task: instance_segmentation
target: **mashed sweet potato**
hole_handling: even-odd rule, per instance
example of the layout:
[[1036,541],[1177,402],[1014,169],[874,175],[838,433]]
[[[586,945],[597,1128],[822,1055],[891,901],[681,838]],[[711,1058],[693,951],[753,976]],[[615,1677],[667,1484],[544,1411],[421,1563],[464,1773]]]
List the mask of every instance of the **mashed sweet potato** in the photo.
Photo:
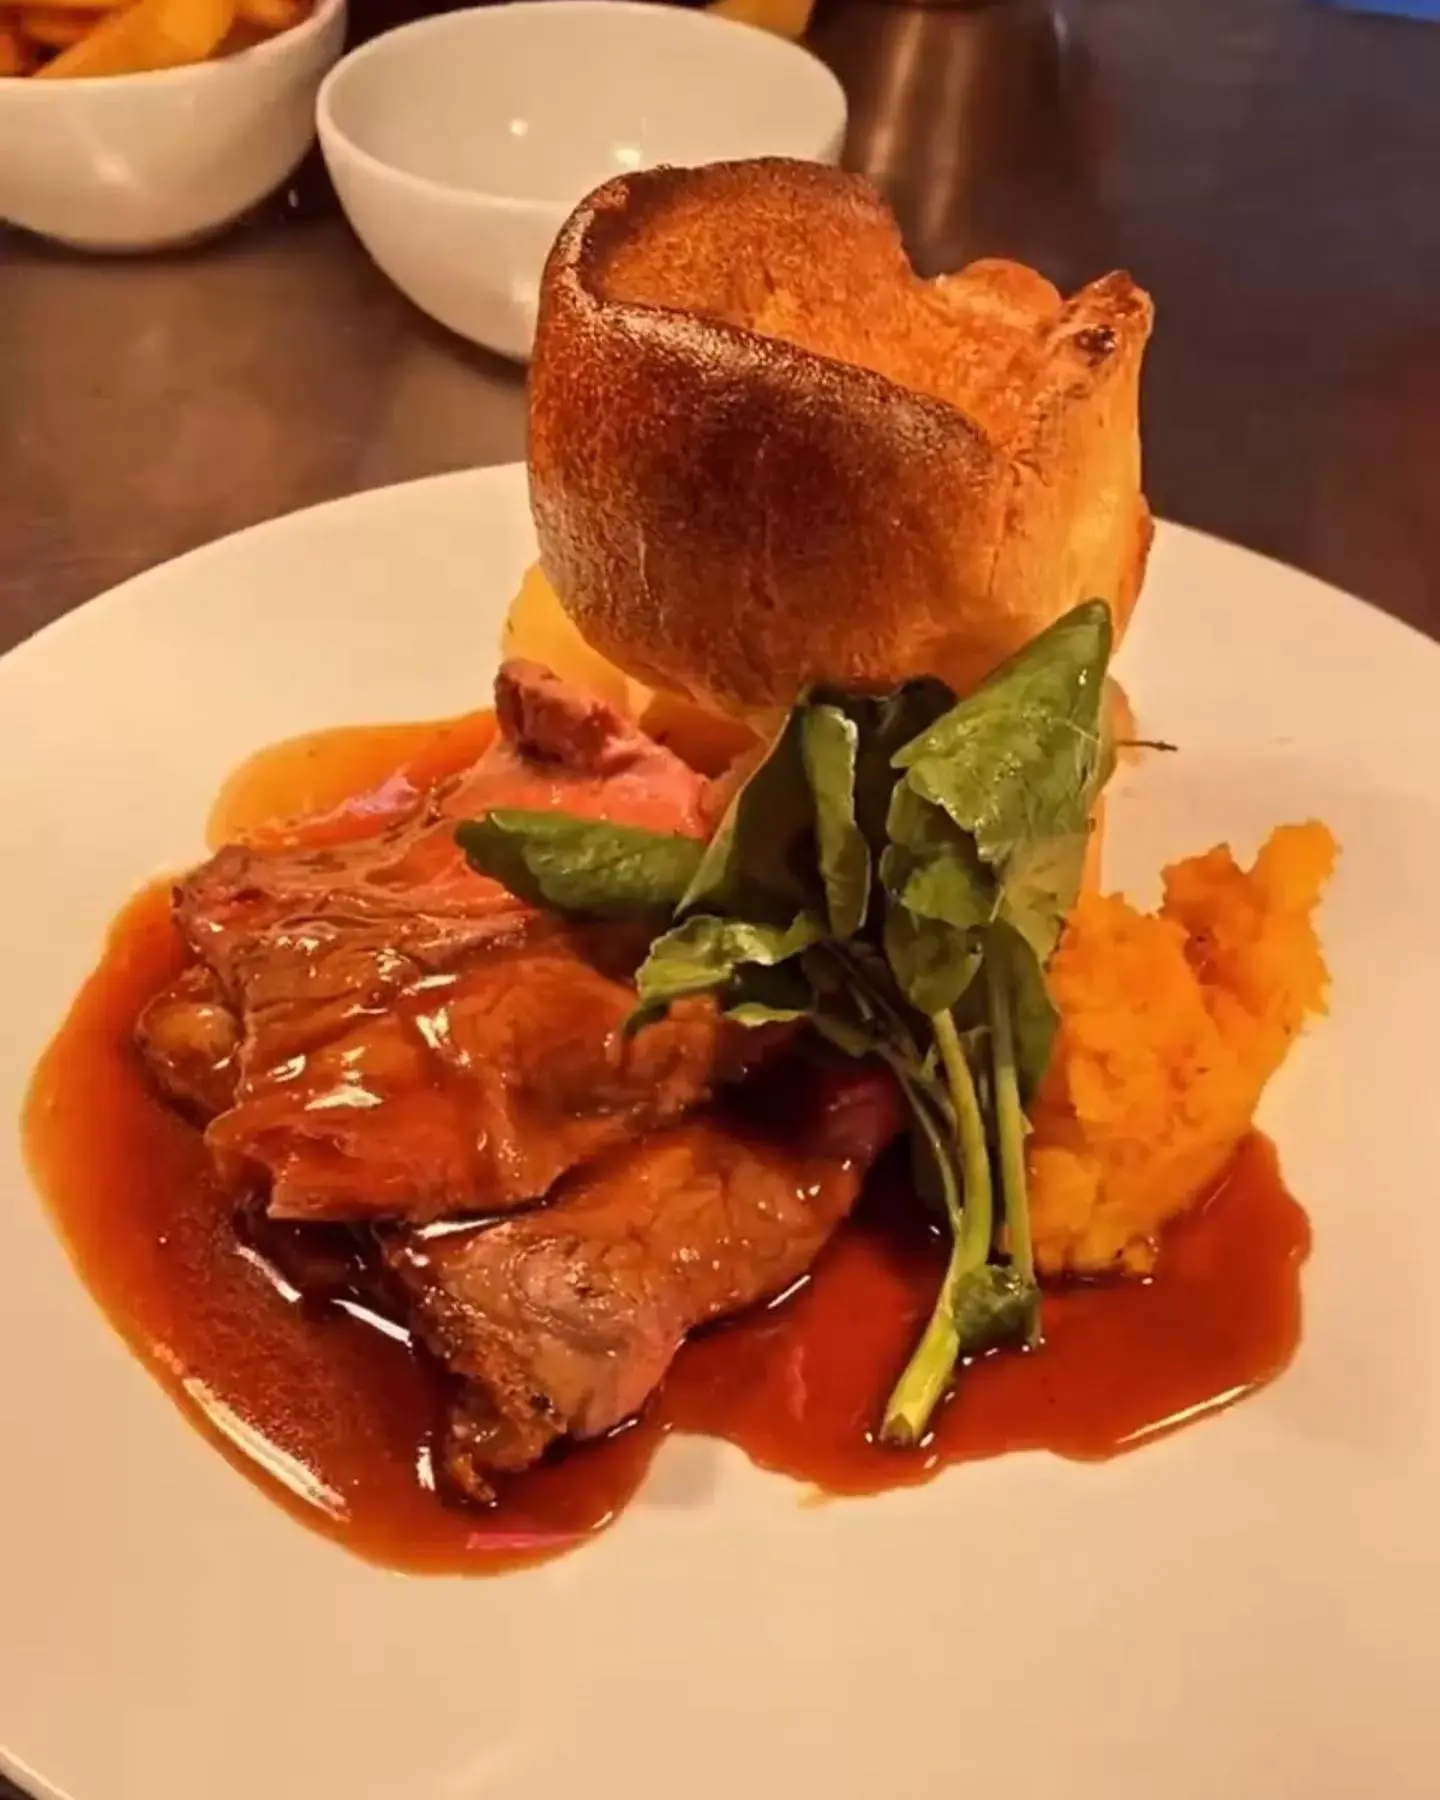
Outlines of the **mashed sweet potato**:
[[1037,1259],[1043,1272],[1146,1271],[1154,1261],[1156,1232],[1214,1185],[1248,1128],[1261,1093],[1308,1015],[1324,1011],[1327,976],[1312,916],[1336,856],[1335,840],[1323,825],[1312,823],[1277,828],[1247,872],[1224,846],[1166,869],[1161,911],[1145,915],[1117,896],[1083,895],[1049,969],[1050,988],[1062,1020],[1052,1065],[1033,1111],[1030,1147],[1031,1201]]

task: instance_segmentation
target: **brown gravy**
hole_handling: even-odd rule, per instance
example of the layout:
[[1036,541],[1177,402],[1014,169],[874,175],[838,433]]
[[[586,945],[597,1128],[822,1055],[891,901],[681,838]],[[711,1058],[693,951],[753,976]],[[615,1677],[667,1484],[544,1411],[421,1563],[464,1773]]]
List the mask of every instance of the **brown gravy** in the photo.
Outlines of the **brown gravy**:
[[[195,1424],[241,1469],[305,1522],[376,1562],[413,1570],[483,1573],[556,1554],[609,1524],[637,1488],[662,1437],[670,1430],[710,1434],[741,1446],[754,1461],[833,1493],[867,1493],[928,1479],[947,1464],[1033,1447],[1084,1460],[1109,1457],[1229,1404],[1275,1377],[1293,1355],[1300,1329],[1299,1271],[1310,1244],[1307,1218],[1283,1187],[1272,1148],[1258,1135],[1246,1142],[1224,1187],[1169,1234],[1152,1282],[1076,1286],[1047,1297],[1043,1351],[993,1358],[967,1371],[926,1447],[911,1455],[878,1448],[869,1431],[934,1295],[941,1258],[904,1197],[880,1182],[798,1294],[688,1345],[643,1419],[604,1442],[579,1449],[515,1482],[491,1512],[444,1503],[429,1480],[429,1440],[440,1402],[433,1374],[369,1318],[292,1303],[238,1239],[198,1133],[152,1097],[129,1039],[137,1012],[182,964],[164,885],[142,891],[118,917],[104,954],[36,1072],[25,1123],[31,1165],[82,1274],[117,1329]],[[486,714],[437,725],[339,729],[262,752],[227,783],[210,822],[211,842],[240,835],[333,842],[401,809],[422,787],[472,760],[494,729]]]

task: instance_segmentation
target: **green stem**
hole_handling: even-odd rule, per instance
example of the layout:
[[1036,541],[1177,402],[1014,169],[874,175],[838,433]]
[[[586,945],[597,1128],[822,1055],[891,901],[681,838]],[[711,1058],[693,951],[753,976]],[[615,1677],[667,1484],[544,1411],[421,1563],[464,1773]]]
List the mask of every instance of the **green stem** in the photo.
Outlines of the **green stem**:
[[904,1018],[873,979],[860,958],[848,953],[839,945],[832,944],[827,947],[844,972],[853,989],[858,990],[872,1008],[884,1021],[894,1039],[908,1057],[918,1064],[921,1058],[913,1034]]
[[955,1279],[959,1279],[954,1265],[960,1253],[958,1243],[952,1250],[950,1266],[940,1296],[922,1336],[888,1402],[882,1422],[880,1436],[885,1443],[901,1448],[912,1448],[922,1440],[931,1417],[950,1381],[959,1353],[959,1338],[947,1300]]
[[964,1198],[964,1225],[957,1235],[966,1252],[968,1267],[977,1267],[989,1258],[994,1215],[992,1181],[985,1125],[973,1077],[951,1013],[945,1012],[934,1015],[931,1021],[955,1112],[959,1141]]
[[955,1318],[959,1284],[988,1260],[993,1222],[993,1194],[984,1122],[973,1078],[951,1014],[936,1014],[931,1021],[947,1078],[959,1145],[963,1198],[955,1182],[952,1154],[919,1104],[912,1071],[903,1072],[891,1061],[929,1138],[945,1183],[946,1204],[952,1230],[952,1245],[944,1279],[927,1327],[890,1397],[881,1426],[882,1440],[907,1448],[919,1442],[952,1377],[961,1346]]
[[[996,933],[986,960],[987,1002],[993,1058],[994,1100],[1002,1194],[1011,1261],[1016,1272],[1028,1286],[1035,1282],[1034,1250],[1029,1216],[1025,1151],[1026,1122],[1021,1102],[1015,1056],[1007,950],[1002,936]],[[1032,1343],[1038,1329],[1038,1322],[1032,1330]]]
[[888,1046],[880,1045],[879,1053],[895,1075],[932,1152],[941,1180],[946,1211],[952,1227],[952,1236],[958,1239],[963,1217],[963,1207],[950,1148],[935,1121],[922,1086],[916,1079],[916,1071],[903,1057]]
[[[883,1052],[886,1060],[898,1071],[902,1067],[915,1090],[924,1096],[951,1140],[958,1134],[958,1124],[949,1091],[923,1063],[900,1056],[892,1061],[892,1052]],[[947,1145],[947,1157],[953,1158],[953,1142]]]

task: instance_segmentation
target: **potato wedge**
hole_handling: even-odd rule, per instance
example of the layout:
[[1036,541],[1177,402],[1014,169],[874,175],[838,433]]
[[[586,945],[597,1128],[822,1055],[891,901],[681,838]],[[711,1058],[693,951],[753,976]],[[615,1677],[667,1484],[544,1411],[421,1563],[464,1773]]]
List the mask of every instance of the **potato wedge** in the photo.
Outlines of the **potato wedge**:
[[251,23],[237,13],[236,19],[215,52],[217,58],[227,57],[254,48],[270,39],[273,33]]
[[239,0],[237,11],[240,20],[269,34],[277,34],[298,24],[308,13],[309,7],[304,0]]
[[20,30],[28,42],[49,50],[64,50],[77,43],[95,27],[96,17],[77,10],[67,10],[46,5],[21,7],[15,16]]
[[133,4],[105,19],[84,38],[37,71],[37,79],[91,78],[183,66],[204,60],[215,52],[234,22],[237,0],[136,0]]
[[30,72],[34,60],[30,48],[14,20],[8,14],[0,13],[0,78],[24,76]]
[[717,0],[709,9],[720,16],[759,27],[792,41],[800,38],[808,28],[815,0]]
[[[63,12],[93,22],[101,16],[121,9],[127,0],[41,0],[42,10],[49,12]],[[31,10],[22,6],[13,10],[21,11]]]

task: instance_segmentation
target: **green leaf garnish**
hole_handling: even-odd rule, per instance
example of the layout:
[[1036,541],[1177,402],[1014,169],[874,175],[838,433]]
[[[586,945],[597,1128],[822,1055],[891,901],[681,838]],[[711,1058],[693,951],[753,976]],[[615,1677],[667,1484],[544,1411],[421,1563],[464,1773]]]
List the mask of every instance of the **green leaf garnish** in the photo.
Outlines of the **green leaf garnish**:
[[609,918],[661,913],[673,909],[695,877],[706,847],[693,838],[567,816],[558,812],[498,809],[479,820],[461,823],[454,834],[472,867],[531,904],[563,912]]
[[897,777],[893,759],[908,744],[917,739],[954,706],[956,697],[946,683],[929,677],[912,680],[883,698],[840,698],[836,700],[858,726],[859,738],[855,776],[855,814],[861,830],[872,849],[886,843],[886,820]]
[[949,1012],[956,1005],[979,970],[982,954],[981,944],[972,932],[913,912],[902,902],[891,900],[886,906],[883,930],[883,950],[901,993],[913,1008],[927,1015]]
[[826,901],[831,936],[842,941],[855,935],[864,924],[870,897],[871,873],[870,849],[855,817],[855,781],[860,734],[857,724],[835,705],[817,704],[804,709],[801,715],[802,758],[812,797],[818,866]]
[[654,941],[635,979],[642,1006],[672,1002],[685,996],[725,989],[748,964],[768,968],[793,958],[825,937],[825,924],[820,916],[806,911],[784,926],[706,914],[689,916]]
[[763,761],[732,800],[679,903],[682,914],[705,913],[789,925],[797,913],[821,902],[821,884],[816,860],[813,800],[802,753],[803,713],[793,709]]

